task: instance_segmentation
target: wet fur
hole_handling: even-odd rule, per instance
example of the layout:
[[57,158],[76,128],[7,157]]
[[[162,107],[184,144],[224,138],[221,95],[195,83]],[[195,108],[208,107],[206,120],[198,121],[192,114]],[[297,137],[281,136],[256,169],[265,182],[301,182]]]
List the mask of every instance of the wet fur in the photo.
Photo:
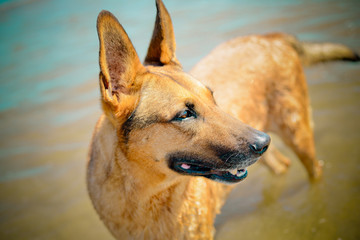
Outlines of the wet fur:
[[[205,178],[181,175],[169,169],[168,159],[172,157],[187,157],[197,159],[221,168],[253,164],[259,157],[252,156],[247,146],[258,132],[241,122],[263,131],[272,131],[279,135],[295,152],[304,165],[311,179],[318,179],[321,175],[321,165],[316,161],[307,88],[301,63],[349,58],[353,59],[357,56],[342,45],[341,55],[333,54],[316,61],[308,51],[309,47],[298,41],[293,37],[282,33],[237,38],[222,44],[196,65],[189,75],[184,73],[175,55],[176,46],[170,17],[163,3],[157,0],[158,12],[153,35],[144,65],[140,61],[125,31],[112,14],[105,11],[99,14],[98,29],[100,44],[100,81],[101,101],[104,113],[100,118],[95,128],[90,149],[87,176],[88,189],[93,204],[101,219],[117,239],[212,239],[215,231],[213,226],[214,220],[232,187]],[[290,161],[272,146],[262,159],[276,173],[285,171]],[[179,123],[170,122],[175,114],[189,104],[196,106],[201,118],[191,122]],[[332,52],[330,47],[326,52]]]

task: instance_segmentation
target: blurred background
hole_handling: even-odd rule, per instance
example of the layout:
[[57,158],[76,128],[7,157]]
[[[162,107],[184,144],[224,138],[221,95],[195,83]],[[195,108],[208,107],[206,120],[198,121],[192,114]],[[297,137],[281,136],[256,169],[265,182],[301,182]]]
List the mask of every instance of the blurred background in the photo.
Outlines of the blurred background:
[[[111,10],[127,30],[142,60],[145,55],[152,32],[156,10],[154,0],[127,1],[123,0],[58,0],[0,0],[0,218],[0,239],[112,239],[93,209],[87,194],[85,179],[87,151],[94,125],[101,113],[98,86],[98,42],[95,25],[98,13],[103,9]],[[216,221],[217,239],[326,239],[345,240],[360,239],[360,63],[334,62],[314,66],[306,69],[315,125],[315,136],[318,158],[325,162],[323,180],[315,184],[309,183],[305,170],[294,155],[275,138],[275,142],[293,161],[288,173],[281,176],[274,176],[263,166],[258,164],[250,168],[248,179],[240,184],[231,195]],[[330,41],[345,44],[360,52],[360,0],[314,0],[290,1],[210,0],[164,0],[172,17],[177,41],[177,56],[187,71],[219,43],[237,36],[275,31],[282,31],[297,35],[300,39],[308,41]]]

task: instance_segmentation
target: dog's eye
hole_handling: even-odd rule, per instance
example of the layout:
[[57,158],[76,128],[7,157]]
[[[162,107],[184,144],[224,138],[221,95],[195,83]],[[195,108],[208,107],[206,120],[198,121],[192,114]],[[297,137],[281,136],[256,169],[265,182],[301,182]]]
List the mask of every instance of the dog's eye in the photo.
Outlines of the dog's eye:
[[189,109],[186,109],[184,110],[178,114],[177,115],[173,120],[177,121],[181,121],[191,118],[195,118],[197,117],[195,112],[194,111]]

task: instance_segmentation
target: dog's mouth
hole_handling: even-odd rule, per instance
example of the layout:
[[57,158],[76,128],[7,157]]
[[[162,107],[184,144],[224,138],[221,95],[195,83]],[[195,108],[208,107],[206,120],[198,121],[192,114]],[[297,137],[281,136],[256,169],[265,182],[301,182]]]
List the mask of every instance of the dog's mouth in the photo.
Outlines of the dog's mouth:
[[170,167],[177,172],[181,174],[189,175],[194,176],[201,176],[217,181],[227,183],[236,183],[241,181],[247,177],[247,172],[246,168],[221,169],[217,169],[213,167],[206,166],[202,164],[191,162],[178,161],[170,163]]

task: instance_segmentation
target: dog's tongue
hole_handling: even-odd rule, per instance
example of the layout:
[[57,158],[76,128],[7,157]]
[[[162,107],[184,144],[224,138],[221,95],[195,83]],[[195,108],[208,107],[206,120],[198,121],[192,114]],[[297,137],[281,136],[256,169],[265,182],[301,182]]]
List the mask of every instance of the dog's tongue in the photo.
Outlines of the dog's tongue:
[[190,169],[191,167],[191,166],[185,163],[182,163],[181,166],[181,168],[186,169]]

